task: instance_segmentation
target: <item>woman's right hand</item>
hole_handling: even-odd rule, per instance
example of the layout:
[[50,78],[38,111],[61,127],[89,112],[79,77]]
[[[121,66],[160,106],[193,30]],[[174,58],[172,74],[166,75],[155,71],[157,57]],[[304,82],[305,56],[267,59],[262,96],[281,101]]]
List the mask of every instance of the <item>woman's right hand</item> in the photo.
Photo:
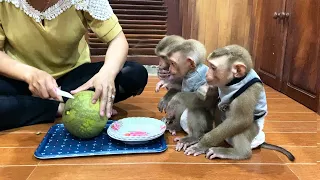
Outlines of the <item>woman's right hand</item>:
[[27,82],[29,86],[29,90],[32,92],[33,96],[39,97],[45,99],[52,99],[60,101],[63,99],[57,95],[56,90],[58,87],[58,86],[55,79],[49,74],[47,72],[37,69],[33,69],[32,71],[26,74],[26,82]]

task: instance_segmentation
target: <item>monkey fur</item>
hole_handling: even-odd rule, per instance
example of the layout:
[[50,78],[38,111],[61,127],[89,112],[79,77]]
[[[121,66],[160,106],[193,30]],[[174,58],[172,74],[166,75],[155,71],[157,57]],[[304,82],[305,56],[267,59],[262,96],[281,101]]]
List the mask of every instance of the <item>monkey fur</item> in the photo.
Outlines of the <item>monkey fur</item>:
[[[183,37],[175,35],[167,35],[162,39],[160,40],[155,49],[155,54],[160,58],[159,61],[159,69],[158,73],[161,70],[165,70],[169,71],[170,63],[168,59],[168,52],[169,52],[174,48],[180,44],[184,42],[185,39]],[[165,86],[168,90],[171,89],[175,89],[180,90],[181,88],[182,79],[180,78],[174,78],[170,75],[166,78],[160,78],[160,81],[156,84],[156,88],[155,91],[159,93],[160,88],[164,88]]]
[[195,92],[180,92],[175,95],[169,102],[168,107],[166,113],[166,123],[169,125],[176,123],[182,127],[184,131],[188,134],[186,137],[173,139],[178,142],[176,146],[176,151],[186,150],[187,147],[198,142],[201,137],[215,127],[216,123],[220,123],[215,121],[216,119],[216,110],[218,109],[212,108],[217,106],[218,98],[218,89],[214,87],[210,89],[207,85],[203,85]]
[[[257,112],[257,104],[261,102],[261,97],[265,95],[263,84],[258,81],[248,85],[242,93],[235,92],[239,94],[221,109],[218,103],[218,106],[221,111],[221,123],[210,131],[203,135],[199,142],[188,147],[184,152],[187,155],[192,155],[196,156],[202,154],[206,154],[206,158],[211,159],[217,158],[228,159],[233,159],[237,160],[248,159],[252,156],[252,143],[255,138],[262,129],[253,115]],[[218,87],[220,102],[221,103],[223,96],[222,96],[226,89],[233,85],[231,83],[238,85],[243,79],[250,78],[249,73],[255,73],[252,67],[252,61],[249,52],[244,48],[238,45],[230,45],[225,47],[219,48],[214,51],[208,57],[209,69],[206,77],[207,83],[211,86]],[[283,148],[275,145],[269,144],[265,142],[261,142],[256,148],[264,148],[278,151],[287,156],[290,161],[294,161],[295,157],[290,152]],[[228,148],[219,146],[225,139],[232,147]]]
[[[165,36],[162,40],[160,40],[155,49],[155,53],[159,58],[160,56],[159,63],[159,67],[158,74],[160,70],[165,70],[169,71],[170,63],[168,57],[168,53],[173,49],[180,44],[184,42],[185,39],[183,37],[175,35],[167,35],[169,36]],[[162,88],[166,87],[168,91],[161,99],[159,103],[158,104],[158,109],[161,113],[165,109],[166,109],[167,104],[170,100],[176,93],[181,91],[182,78],[174,78],[174,77],[170,75],[166,78],[160,78],[160,81],[156,84],[156,88],[155,91],[159,93],[160,88]],[[167,126],[167,130],[175,136],[176,132],[182,130],[180,126],[178,124],[174,123]],[[165,118],[161,119],[165,122],[167,122]]]
[[[171,38],[176,38],[176,36],[171,36],[166,39],[164,39],[159,43],[157,52],[159,53],[162,49],[166,49],[166,57],[170,63],[169,67],[170,75],[171,79],[182,79],[180,89],[174,88],[168,89],[168,91],[158,104],[158,108],[160,112],[166,111],[168,103],[175,94],[181,91],[188,91],[192,92],[197,90],[198,87],[206,83],[205,77],[208,67],[202,63],[205,61],[206,50],[203,44],[197,40],[191,39],[184,40],[183,42],[175,40],[176,43],[172,43],[173,39]],[[163,119],[163,121],[167,121],[168,118],[172,123],[168,124],[167,129],[175,136],[176,132],[182,130],[179,121],[171,121],[173,119],[169,117]],[[177,110],[173,111],[176,113],[175,117],[180,117],[186,108],[183,104],[180,104]],[[170,46],[168,45],[170,41],[171,42]],[[170,47],[165,48],[167,46]]]

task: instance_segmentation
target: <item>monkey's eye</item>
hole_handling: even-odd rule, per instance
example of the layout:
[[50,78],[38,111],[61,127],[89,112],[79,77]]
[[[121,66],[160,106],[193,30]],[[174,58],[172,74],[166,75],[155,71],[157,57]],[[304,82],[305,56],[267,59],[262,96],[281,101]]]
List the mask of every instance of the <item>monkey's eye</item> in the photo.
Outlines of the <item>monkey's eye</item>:
[[216,67],[215,66],[211,66],[211,68],[214,72],[216,69]]

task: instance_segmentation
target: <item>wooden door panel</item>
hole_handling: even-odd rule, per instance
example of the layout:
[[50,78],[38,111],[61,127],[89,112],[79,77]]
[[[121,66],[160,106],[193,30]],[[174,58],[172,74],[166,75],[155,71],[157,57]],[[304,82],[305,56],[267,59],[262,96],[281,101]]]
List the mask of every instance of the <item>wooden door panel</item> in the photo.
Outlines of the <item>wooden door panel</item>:
[[290,14],[286,22],[288,29],[287,41],[285,57],[284,72],[283,92],[292,98],[300,102],[311,109],[317,112],[318,100],[319,99],[317,84],[317,79],[319,72],[318,68],[319,64],[318,54],[319,50],[319,42],[318,42],[320,34],[319,27],[320,29],[320,12],[319,14],[320,5],[319,0],[289,0],[287,4],[288,11]]
[[255,28],[257,32],[254,39],[254,54],[253,58],[255,62],[255,68],[263,81],[265,83],[275,89],[280,91],[282,77],[283,57],[284,52],[283,50],[285,35],[285,29],[282,22],[279,18],[275,19],[273,17],[275,12],[281,12],[285,9],[285,4],[284,0],[260,0],[257,5],[256,14],[256,26]]

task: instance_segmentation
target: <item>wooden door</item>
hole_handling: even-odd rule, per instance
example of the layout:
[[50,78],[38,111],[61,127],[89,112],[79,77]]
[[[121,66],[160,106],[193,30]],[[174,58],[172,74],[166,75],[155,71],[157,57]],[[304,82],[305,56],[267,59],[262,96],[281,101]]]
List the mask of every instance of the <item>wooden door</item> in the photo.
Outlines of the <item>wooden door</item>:
[[[128,60],[136,61],[145,65],[154,65],[158,64],[158,59],[155,55],[154,50],[158,42],[167,34],[174,34],[181,35],[181,23],[179,20],[179,0],[108,0],[114,12],[117,16],[122,27],[125,35],[129,44]],[[104,43],[98,39],[96,35],[89,29],[88,38],[87,37],[90,49],[92,61],[103,61],[109,44]]]
[[284,63],[284,71],[283,92],[290,97],[313,110],[318,111],[319,95],[319,87],[317,87],[317,81],[320,71],[318,68],[320,63],[319,56],[320,18],[320,0],[287,0],[287,11],[289,15],[285,22],[288,27],[287,43],[286,43]]
[[[283,20],[277,15],[285,10],[285,0],[259,0],[257,3],[255,12],[256,16],[255,21],[255,33],[253,49],[253,60],[255,65],[255,69],[263,81],[265,83],[276,90],[280,90],[282,78],[283,57],[284,53],[285,39],[286,29],[283,24]],[[278,14],[274,16],[276,12]]]

